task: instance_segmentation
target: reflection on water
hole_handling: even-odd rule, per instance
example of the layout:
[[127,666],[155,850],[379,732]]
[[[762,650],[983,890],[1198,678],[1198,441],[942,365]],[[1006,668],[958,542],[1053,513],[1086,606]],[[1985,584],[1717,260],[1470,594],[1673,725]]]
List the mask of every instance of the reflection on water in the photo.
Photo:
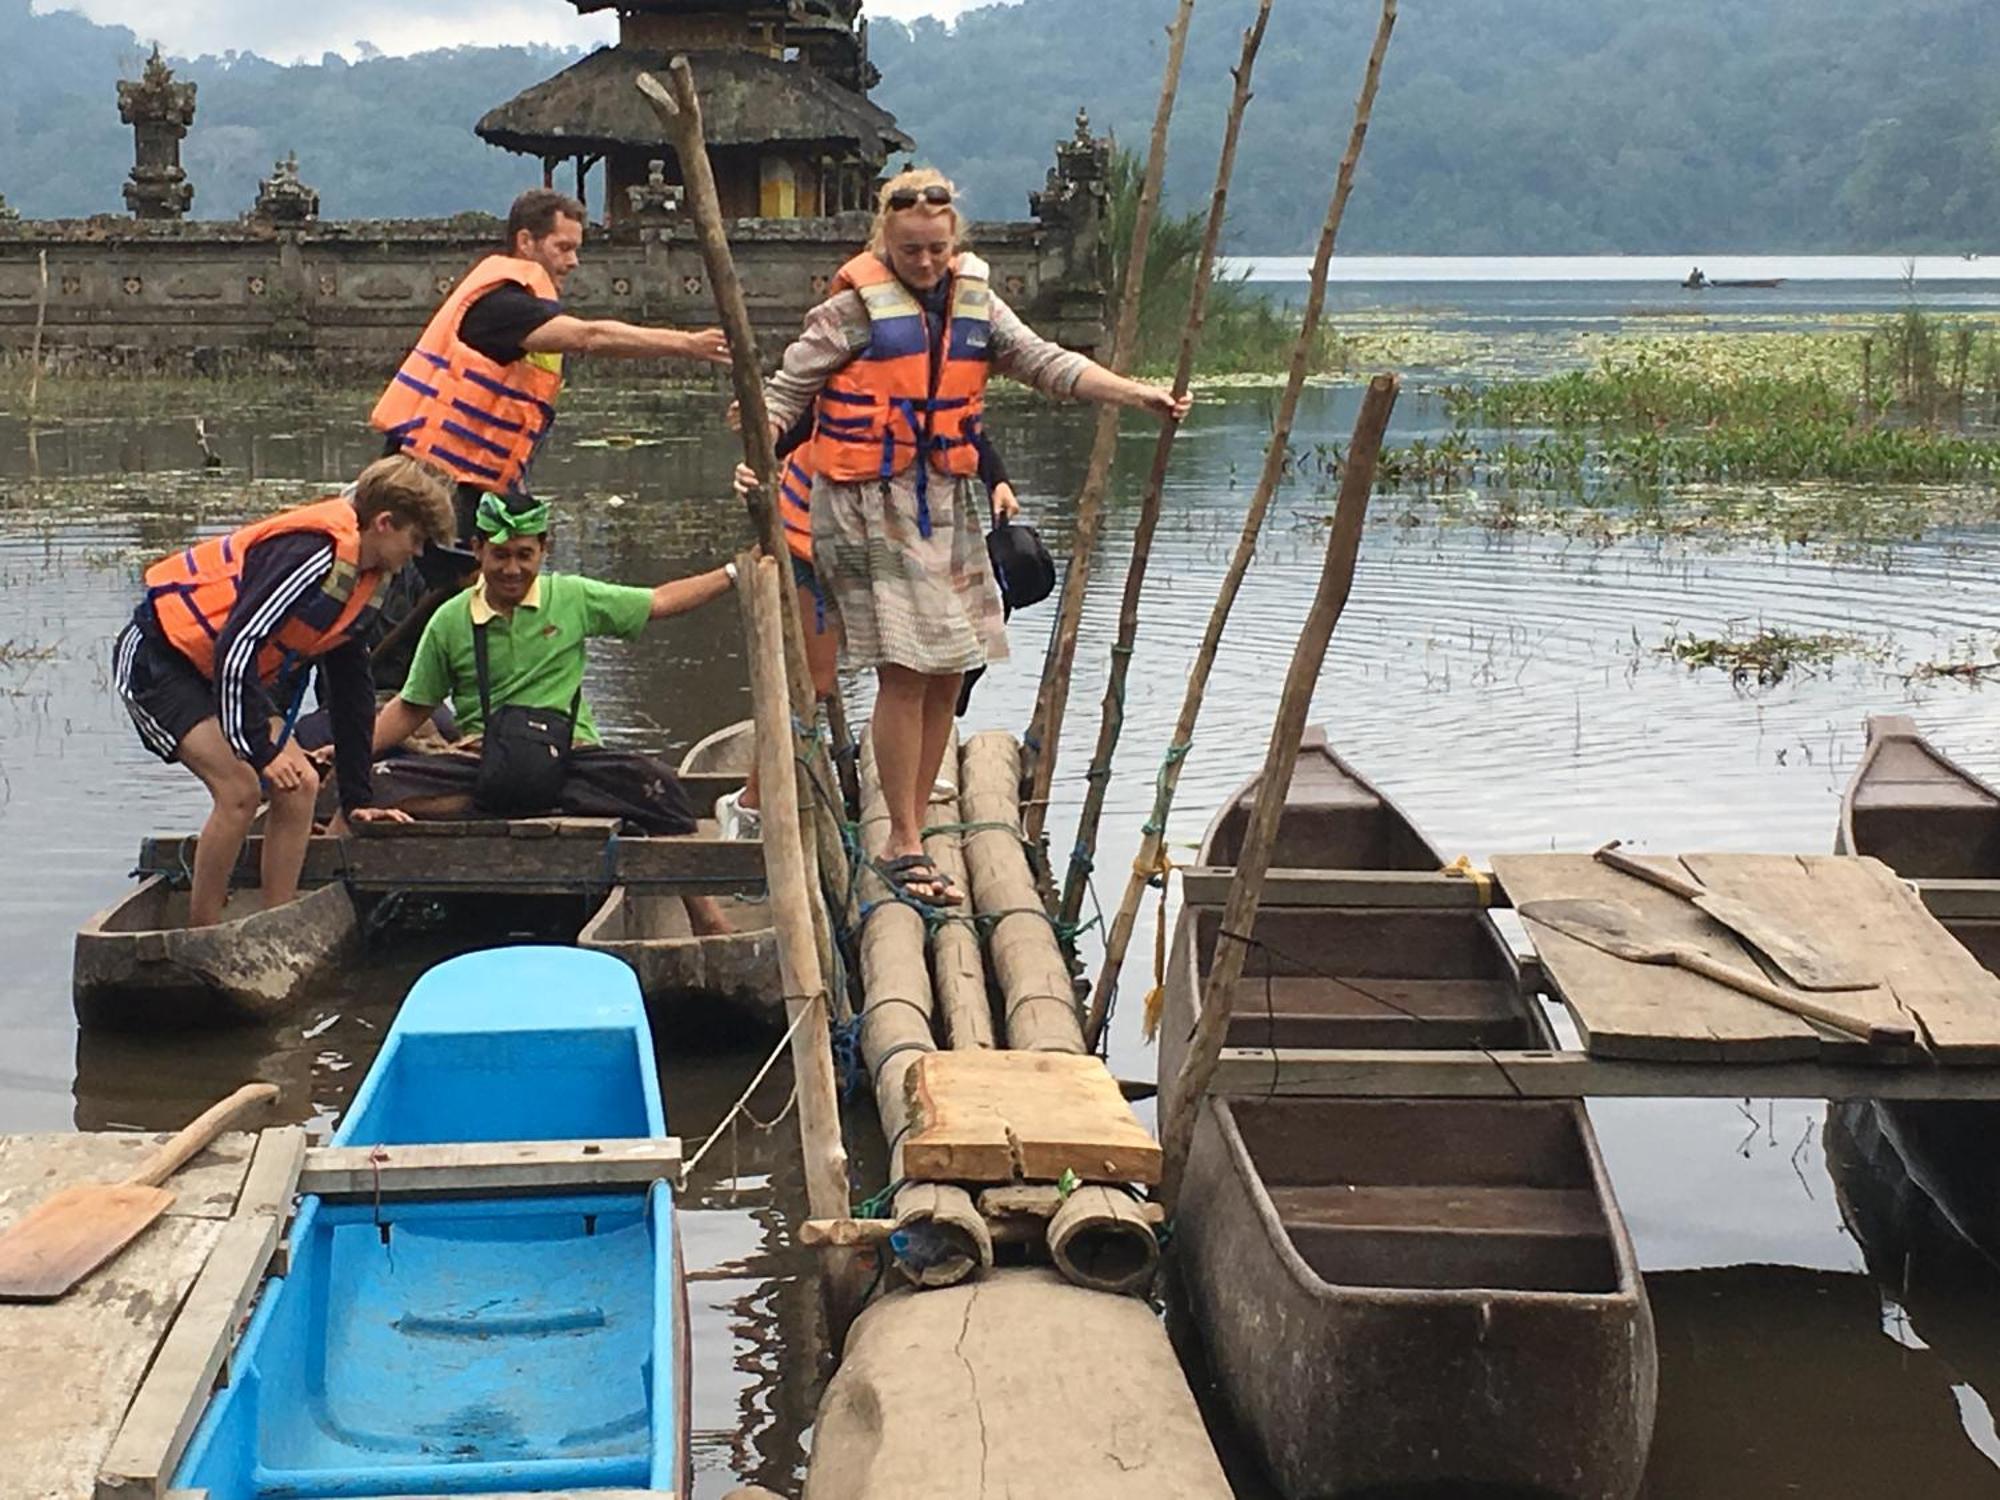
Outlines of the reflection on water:
[[[1315,703],[1340,746],[1453,853],[1590,847],[1614,835],[1658,848],[1825,850],[1866,711],[1906,706],[1949,751],[1982,769],[2000,763],[2000,725],[1975,689],[1903,682],[1910,664],[1992,636],[2000,604],[2000,537],[1978,529],[1858,560],[1670,541],[1595,547],[1559,539],[1377,524]],[[201,472],[187,395],[140,397],[116,414],[65,420],[40,434],[41,483],[29,483],[20,426],[0,424],[0,774],[0,932],[11,960],[0,988],[0,1131],[176,1124],[247,1076],[279,1083],[291,1118],[331,1122],[345,1105],[413,975],[452,948],[505,937],[477,907],[441,926],[409,921],[371,948],[368,964],[277,1028],[161,1043],[75,1035],[66,998],[70,931],[118,895],[142,833],[192,826],[203,808],[195,784],[146,756],[109,694],[104,649],[135,598],[137,566],[205,521],[301,499],[371,456],[354,394],[331,393],[281,410],[203,412],[226,467]],[[1989,1407],[2000,1400],[2000,1303],[1986,1290],[1880,1290],[1843,1220],[1813,1104],[1621,1103],[1592,1112],[1653,1288],[1664,1367],[1650,1496],[1967,1494],[1997,1488]],[[696,1346],[697,1496],[714,1497],[738,1477],[796,1490],[824,1357],[807,1260],[786,1247],[803,1202],[790,1121],[724,1137],[692,1183],[684,1219]],[[559,507],[558,562],[621,581],[652,582],[711,565],[743,540],[715,395],[579,393],[541,477]],[[1137,841],[1159,755],[1268,432],[1271,398],[1247,392],[1198,407],[1177,458],[1128,693],[1128,737],[1109,801],[1099,863],[1112,872]],[[1214,806],[1261,762],[1272,706],[1315,575],[1327,499],[1300,484],[1281,498],[1219,663],[1169,835],[1192,844]],[[718,609],[657,625],[640,644],[598,646],[588,684],[602,724],[677,748],[745,711],[736,621]],[[1843,662],[1757,695],[1676,665],[1651,649],[1675,628],[1715,633],[1731,620],[1860,633],[1890,646],[1888,662]],[[1031,511],[1059,553],[1089,428],[1086,414],[1010,398],[992,420]],[[693,1142],[721,1118],[769,1042],[663,1025],[659,1048],[672,1127]],[[1084,622],[1053,827],[1064,833],[1088,753],[1131,519],[1129,495],[1115,508]],[[975,693],[969,727],[1023,725],[1051,613],[1044,607],[1016,622],[1015,656]],[[1301,442],[1345,438],[1354,393],[1313,390],[1300,416]],[[1135,1003],[1115,1013],[1110,1049],[1121,1075],[1151,1076]],[[672,435],[659,447],[577,447],[580,435]],[[751,1104],[759,1121],[780,1115],[787,1090],[772,1080]],[[1413,396],[1396,427],[1404,438],[1439,419]],[[882,1162],[861,1160],[858,1191],[880,1186]],[[1150,439],[1135,427],[1126,440],[1136,469]]]

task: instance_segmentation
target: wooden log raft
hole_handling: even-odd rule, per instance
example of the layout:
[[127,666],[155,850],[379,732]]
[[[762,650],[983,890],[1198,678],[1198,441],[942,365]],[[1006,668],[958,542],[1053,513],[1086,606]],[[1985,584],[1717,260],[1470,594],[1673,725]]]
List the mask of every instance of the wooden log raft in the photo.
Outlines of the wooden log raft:
[[[959,920],[938,924],[930,934],[931,961],[937,1001],[947,1043],[952,1050],[990,1049],[995,1046],[994,1026],[977,926]],[[946,799],[933,794],[928,810],[932,827],[941,831],[927,833],[923,846],[937,868],[962,891],[969,890],[970,881],[965,862],[961,797],[956,790]],[[955,729],[947,746],[944,765],[955,768],[960,757]]]
[[1098,1295],[1067,1284],[1048,1269],[1006,1268],[952,1289],[922,1294],[897,1292],[875,1302],[857,1319],[819,1410],[804,1500],[970,1500],[1004,1493],[1014,1500],[1229,1500],[1231,1493],[1163,1326],[1143,1301]]
[[[990,955],[1003,995],[1003,1031],[1010,1051],[1087,1054],[1069,970],[1042,904],[1019,836],[1019,748],[1010,734],[989,731],[968,741],[961,758],[961,810],[975,830],[966,841],[974,908],[990,926]],[[1139,1291],[1148,1286],[1159,1255],[1153,1226],[1120,1188],[1099,1192],[1081,1193],[1050,1221],[1049,1250],[1059,1269],[1077,1283],[1098,1290]]]
[[[934,1003],[926,959],[925,920],[916,907],[896,899],[877,869],[885,851],[889,819],[870,738],[864,737],[861,753],[861,843],[868,860],[857,883],[861,929],[860,955],[864,992],[860,1021],[860,1047],[877,1103],[883,1132],[890,1144],[890,1180],[904,1177],[903,1147],[910,1123],[906,1077],[922,1056],[937,1051],[932,1027]],[[901,1187],[894,1196],[894,1229],[904,1232],[890,1241],[898,1270],[918,1287],[944,1287],[962,1281],[993,1264],[992,1238],[965,1188],[948,1183],[920,1182]]]
[[986,927],[989,957],[1002,992],[1003,1034],[1007,1048],[1020,1051],[1085,1052],[1071,975],[1040,897],[1022,844],[1019,800],[1020,754],[1018,743],[1004,730],[975,735],[963,748],[960,765],[960,806],[965,822],[974,828],[964,841],[972,907]]

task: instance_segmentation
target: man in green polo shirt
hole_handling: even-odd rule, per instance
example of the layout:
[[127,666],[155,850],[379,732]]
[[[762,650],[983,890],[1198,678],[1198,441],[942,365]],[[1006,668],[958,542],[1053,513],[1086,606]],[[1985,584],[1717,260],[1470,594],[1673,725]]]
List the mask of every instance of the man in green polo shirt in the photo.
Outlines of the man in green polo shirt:
[[[555,806],[536,810],[619,818],[647,834],[686,834],[695,831],[696,818],[671,768],[652,755],[603,748],[581,689],[590,637],[636,638],[651,621],[697,609],[731,590],[734,564],[648,588],[612,584],[573,574],[546,573],[548,509],[525,497],[488,495],[477,508],[475,548],[480,572],[473,586],[446,601],[425,626],[400,693],[378,712],[372,746],[377,760],[375,803],[426,818],[475,814],[487,713],[480,690],[477,635],[486,636],[487,704],[497,720],[507,707],[544,711],[538,717],[561,725],[563,715],[572,718],[571,749]],[[391,755],[448,699],[465,740],[449,754]],[[688,902],[696,932],[729,930],[711,899],[695,897]]]

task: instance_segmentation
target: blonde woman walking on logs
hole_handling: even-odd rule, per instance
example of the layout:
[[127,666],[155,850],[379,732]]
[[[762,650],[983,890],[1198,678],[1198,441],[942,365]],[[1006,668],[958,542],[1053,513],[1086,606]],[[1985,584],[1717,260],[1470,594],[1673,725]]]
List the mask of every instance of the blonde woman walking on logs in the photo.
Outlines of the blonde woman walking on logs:
[[881,869],[900,894],[927,905],[957,906],[964,894],[923,855],[921,837],[928,792],[941,766],[963,673],[1007,656],[1002,606],[984,542],[988,518],[974,496],[986,380],[995,371],[1050,395],[1141,408],[1178,421],[1191,399],[1128,379],[1039,337],[991,290],[986,263],[960,246],[963,229],[953,185],[935,169],[903,171],[881,187],[869,247],[841,268],[828,299],[814,309],[766,389],[774,440],[816,402],[811,510],[813,562],[846,666],[878,673],[872,742],[891,823]]

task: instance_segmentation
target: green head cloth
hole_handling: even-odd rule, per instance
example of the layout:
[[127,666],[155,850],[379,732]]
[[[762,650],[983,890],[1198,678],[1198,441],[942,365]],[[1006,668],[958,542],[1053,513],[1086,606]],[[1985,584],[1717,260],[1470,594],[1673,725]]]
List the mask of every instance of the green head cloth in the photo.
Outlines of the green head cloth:
[[475,516],[475,527],[482,536],[492,543],[504,543],[518,536],[540,536],[549,530],[549,506],[544,502],[537,502],[525,496],[505,497],[492,493],[482,495]]

